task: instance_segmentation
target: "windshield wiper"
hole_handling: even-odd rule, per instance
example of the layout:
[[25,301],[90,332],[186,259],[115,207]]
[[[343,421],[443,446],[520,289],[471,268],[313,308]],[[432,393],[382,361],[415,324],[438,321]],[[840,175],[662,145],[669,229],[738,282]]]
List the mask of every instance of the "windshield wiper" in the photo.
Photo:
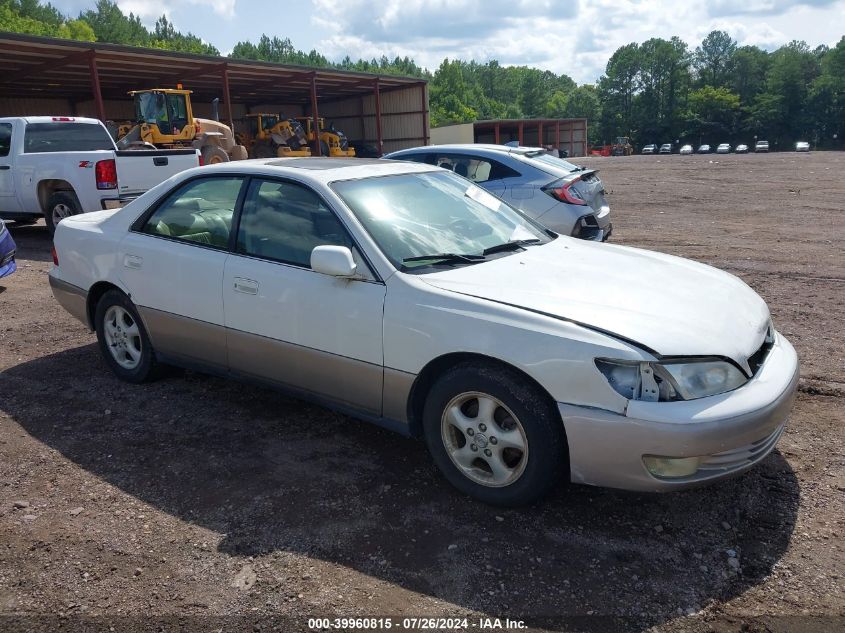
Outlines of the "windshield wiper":
[[452,253],[438,253],[440,254],[423,255],[404,258],[403,263],[431,260],[437,260],[441,262],[453,262],[476,263],[483,261],[487,258],[483,255],[464,254]]
[[530,238],[532,239],[514,240],[486,248],[481,252],[485,256],[495,253],[516,250],[522,249],[527,245],[536,244],[541,242],[541,240],[536,238]]

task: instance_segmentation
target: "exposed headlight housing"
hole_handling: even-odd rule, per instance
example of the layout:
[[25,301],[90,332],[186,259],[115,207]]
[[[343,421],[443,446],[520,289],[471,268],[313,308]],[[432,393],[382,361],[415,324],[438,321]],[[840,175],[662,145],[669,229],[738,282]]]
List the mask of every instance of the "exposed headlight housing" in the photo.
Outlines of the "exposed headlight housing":
[[710,359],[655,362],[642,362],[607,359],[595,359],[596,366],[605,377],[612,388],[624,397],[632,400],[663,401],[691,400],[719,394],[734,390],[747,382],[748,378],[738,367],[724,360]]
[[0,237],[1,237],[5,234],[7,230],[4,222],[1,218],[0,221]]

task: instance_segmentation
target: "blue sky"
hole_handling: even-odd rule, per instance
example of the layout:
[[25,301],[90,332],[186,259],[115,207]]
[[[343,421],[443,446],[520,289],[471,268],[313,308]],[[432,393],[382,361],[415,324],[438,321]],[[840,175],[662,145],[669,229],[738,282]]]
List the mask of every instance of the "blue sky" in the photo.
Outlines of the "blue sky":
[[[579,83],[596,81],[616,47],[635,41],[678,35],[694,48],[705,34],[716,28],[727,30],[741,44],[753,44],[771,49],[794,39],[807,41],[811,46],[836,43],[845,33],[845,0],[369,0],[116,0],[125,12],[134,12],[149,26],[162,14],[167,14],[178,29],[195,33],[227,54],[238,40],[257,40],[261,33],[290,38],[296,47],[306,50],[315,48],[331,59],[407,55],[433,71],[444,57],[483,60],[497,59],[504,65],[529,65],[571,75]],[[51,0],[60,10],[72,15],[95,4],[95,0]]]

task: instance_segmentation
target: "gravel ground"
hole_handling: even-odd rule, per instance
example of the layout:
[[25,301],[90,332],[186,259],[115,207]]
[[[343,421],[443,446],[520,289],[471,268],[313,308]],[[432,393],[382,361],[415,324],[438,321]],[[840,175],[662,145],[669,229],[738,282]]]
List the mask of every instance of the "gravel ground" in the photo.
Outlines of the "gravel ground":
[[481,630],[482,617],[520,619],[530,630],[821,631],[845,629],[845,538],[843,427],[845,419],[845,256],[845,153],[731,156],[596,158],[581,161],[601,169],[614,214],[614,241],[689,257],[729,270],[749,283],[769,303],[776,325],[796,345],[802,364],[800,392],[779,449],[747,475],[703,489],[659,496],[571,486],[536,507],[512,511],[491,509],[460,496],[439,476],[420,443],[270,391],[189,372],[139,387],[118,382],[100,359],[92,335],[54,303],[47,284],[50,243],[44,226],[11,227],[19,246],[19,272],[0,282],[0,630],[257,630],[306,631],[309,617],[468,616],[469,630]]

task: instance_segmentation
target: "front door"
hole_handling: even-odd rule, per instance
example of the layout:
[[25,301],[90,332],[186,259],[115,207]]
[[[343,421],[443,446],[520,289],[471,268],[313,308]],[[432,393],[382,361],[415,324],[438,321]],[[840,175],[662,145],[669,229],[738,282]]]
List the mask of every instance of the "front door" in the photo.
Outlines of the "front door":
[[[323,275],[310,269],[310,252],[318,245],[343,245],[355,249],[352,239],[333,211],[311,188],[298,183],[268,179],[253,179],[246,194],[238,230],[236,250],[225,263],[223,293],[229,364],[233,371],[280,384],[380,416],[383,378],[382,323],[385,286],[372,277],[352,280]],[[365,262],[356,257],[366,277]]]

